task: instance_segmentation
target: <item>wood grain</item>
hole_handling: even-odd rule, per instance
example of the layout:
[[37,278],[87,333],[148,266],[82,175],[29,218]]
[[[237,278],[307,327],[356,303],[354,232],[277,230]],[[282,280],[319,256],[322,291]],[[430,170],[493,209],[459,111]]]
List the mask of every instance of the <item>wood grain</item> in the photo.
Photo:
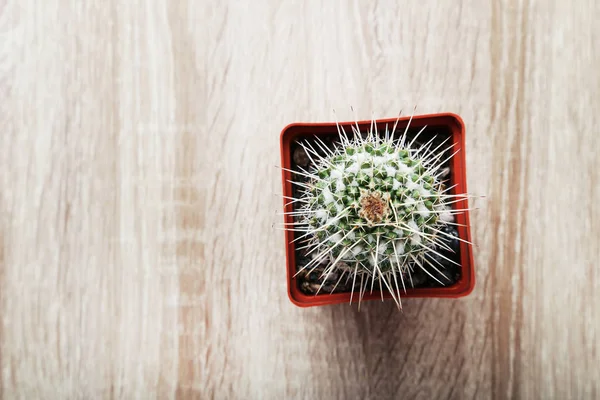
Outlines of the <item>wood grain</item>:
[[[467,398],[600,399],[600,160],[600,69],[600,3],[594,0],[436,1],[253,1],[250,6],[234,1],[5,0],[0,2],[0,238],[0,357],[2,398],[245,399],[396,399]],[[360,310],[348,305],[296,309],[286,297],[283,233],[272,228],[281,209],[278,134],[286,124],[296,121],[326,121],[358,118],[390,117],[417,104],[419,113],[449,111],[461,114],[466,124],[469,192],[488,196],[473,201],[472,223],[478,283],[471,296],[460,300],[406,299],[402,314],[390,303],[370,302]]]

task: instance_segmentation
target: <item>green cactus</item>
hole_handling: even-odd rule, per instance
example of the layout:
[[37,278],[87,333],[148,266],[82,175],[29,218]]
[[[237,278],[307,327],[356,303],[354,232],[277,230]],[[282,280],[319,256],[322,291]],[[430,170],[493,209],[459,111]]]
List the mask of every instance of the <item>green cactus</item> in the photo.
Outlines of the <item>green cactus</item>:
[[371,129],[365,138],[353,127],[353,138],[349,139],[344,130],[339,128],[341,145],[332,150],[320,142],[318,151],[310,144],[300,143],[313,162],[311,168],[295,172],[307,178],[309,182],[297,183],[302,187],[301,196],[296,200],[301,206],[294,211],[297,223],[306,227],[302,236],[309,243],[305,247],[311,260],[300,271],[314,269],[325,262],[324,276],[337,272],[341,278],[350,276],[354,282],[361,282],[361,294],[365,289],[363,284],[369,277],[372,285],[377,281],[388,289],[400,308],[400,287],[406,290],[404,278],[416,268],[420,268],[437,280],[428,270],[437,266],[426,262],[427,253],[443,257],[439,250],[448,246],[443,239],[447,235],[442,228],[453,221],[455,211],[450,206],[454,199],[465,195],[449,196],[440,181],[441,166],[446,160],[439,160],[447,149],[431,148],[430,142],[416,150],[411,147],[413,143],[407,143],[406,131],[398,140],[386,130],[384,138]]

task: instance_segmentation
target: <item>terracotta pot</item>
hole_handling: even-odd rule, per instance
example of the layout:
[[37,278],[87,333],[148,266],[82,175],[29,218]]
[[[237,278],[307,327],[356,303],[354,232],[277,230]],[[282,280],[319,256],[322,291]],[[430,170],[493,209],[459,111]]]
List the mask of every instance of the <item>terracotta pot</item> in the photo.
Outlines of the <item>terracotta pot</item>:
[[[428,126],[419,137],[427,139],[435,132],[446,131],[454,145],[453,151],[459,150],[450,161],[450,185],[457,185],[451,193],[458,194],[467,194],[465,156],[465,128],[462,119],[457,115],[448,113],[414,116],[410,122],[410,129]],[[292,147],[295,141],[313,136],[324,138],[339,137],[335,121],[326,123],[292,123],[282,130],[280,138],[282,168],[282,180],[285,212],[293,211],[293,206],[286,197],[293,197],[292,182],[292,173],[284,169],[293,169]],[[475,279],[472,246],[460,240],[460,277],[454,284],[443,287],[409,288],[407,284],[406,292],[401,291],[401,298],[429,297],[442,298],[456,298],[468,295],[474,289]],[[287,283],[289,299],[297,306],[306,307],[350,302],[351,293],[333,293],[305,294],[300,289],[298,279],[294,277],[296,273],[296,242],[294,244],[295,232],[285,230]],[[456,228],[461,239],[471,242],[469,212],[465,211],[456,215],[456,222],[461,225]],[[397,118],[375,120],[379,133],[384,132],[387,126],[391,130]],[[361,300],[381,300],[381,293],[375,289],[371,294],[368,290]],[[409,121],[409,117],[399,119],[396,131],[403,132]],[[451,205],[455,209],[468,209],[468,203],[466,198]],[[362,133],[370,128],[372,121],[359,121],[358,125]],[[351,133],[351,126],[356,126],[356,121],[337,123],[347,131]],[[293,216],[284,215],[284,223],[293,223]],[[388,300],[392,297],[389,292],[384,290],[383,297]],[[358,302],[358,293],[354,292],[353,302]]]

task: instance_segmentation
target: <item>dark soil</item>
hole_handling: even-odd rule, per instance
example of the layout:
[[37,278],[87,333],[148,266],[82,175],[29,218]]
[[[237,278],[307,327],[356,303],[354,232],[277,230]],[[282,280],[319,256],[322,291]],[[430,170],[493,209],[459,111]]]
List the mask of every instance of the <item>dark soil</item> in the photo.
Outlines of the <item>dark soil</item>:
[[[410,277],[414,288],[430,288],[451,286],[459,280],[461,276],[460,267],[434,254],[433,256],[443,267],[436,263],[432,263],[436,268],[426,266],[427,270],[445,285],[442,285],[419,268],[415,268]],[[327,264],[323,264],[313,270],[309,275],[307,271],[298,275],[296,279],[300,289],[307,294],[315,294],[323,282],[322,273]],[[412,147],[417,148],[435,137],[430,148],[433,149],[450,137],[451,133],[446,126],[428,126],[419,136]],[[344,279],[333,289],[339,278],[339,274],[331,274],[318,294],[339,293],[352,291],[352,279]],[[290,148],[292,164],[292,169],[299,171],[299,167],[306,169],[311,168],[311,162],[300,145],[293,143]],[[437,249],[443,256],[460,264],[460,248],[458,240],[448,239],[447,242],[454,252],[443,249]],[[317,137],[331,149],[339,145],[339,138],[337,131],[328,136],[321,134]],[[296,250],[295,254],[296,260],[296,271],[300,270],[309,260],[306,256],[306,250]],[[447,187],[451,186],[450,182],[454,180],[450,160],[446,160],[443,167],[447,172],[443,178],[443,184]],[[445,160],[453,154],[453,149],[446,150],[451,143],[451,138],[439,149],[446,152],[440,159]],[[313,135],[307,135],[302,138],[303,142],[313,142],[313,148],[319,149]],[[407,135],[410,143],[421,128],[410,128]],[[458,232],[454,226],[448,226],[446,232],[458,238]],[[299,197],[298,185],[293,185],[293,198]],[[301,175],[295,174],[293,179],[302,182],[308,180]],[[410,285],[409,277],[405,275],[404,280],[408,289]],[[356,282],[354,290],[358,291],[360,282]],[[379,283],[375,282],[374,290],[379,290]],[[380,134],[386,130],[378,128]],[[388,129],[392,130],[393,124],[390,124]],[[402,134],[404,129],[396,129]],[[293,238],[301,234],[296,232]],[[368,282],[368,287],[370,288],[372,282]]]

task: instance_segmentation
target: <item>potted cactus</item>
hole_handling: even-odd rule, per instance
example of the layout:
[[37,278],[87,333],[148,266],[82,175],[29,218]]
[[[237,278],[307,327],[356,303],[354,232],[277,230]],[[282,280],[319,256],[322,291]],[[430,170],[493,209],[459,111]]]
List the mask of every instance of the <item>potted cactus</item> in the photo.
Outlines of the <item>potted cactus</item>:
[[437,114],[358,122],[326,123],[295,123],[284,128],[281,134],[281,144],[288,292],[290,300],[301,307],[357,301],[391,298],[401,309],[401,297],[459,297],[469,294],[475,283],[471,245],[465,170],[464,125],[459,116],[452,114]]

